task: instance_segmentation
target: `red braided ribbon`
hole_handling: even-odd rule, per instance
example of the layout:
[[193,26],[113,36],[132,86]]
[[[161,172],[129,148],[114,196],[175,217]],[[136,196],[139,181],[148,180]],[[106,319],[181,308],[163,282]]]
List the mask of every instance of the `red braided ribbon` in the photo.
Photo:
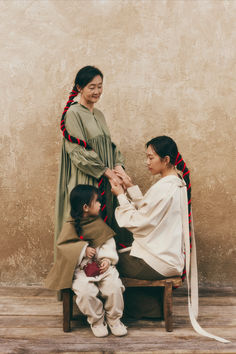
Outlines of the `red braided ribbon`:
[[[179,152],[178,151],[175,161],[175,166],[176,166],[182,162],[182,160],[184,164],[182,169],[183,177],[182,175],[183,179],[186,175],[190,174],[190,170],[189,172],[188,168],[186,172],[184,172],[187,167],[185,162],[184,162],[182,157],[181,156]],[[191,238],[191,225],[190,227],[191,221],[191,199],[188,201],[189,211],[190,209],[188,217],[189,219],[189,229],[190,247],[190,251],[192,247]],[[185,266],[182,275],[182,280],[183,282],[186,276],[186,271]],[[188,192],[191,187],[191,184],[189,180],[189,184],[187,186],[187,190]]]

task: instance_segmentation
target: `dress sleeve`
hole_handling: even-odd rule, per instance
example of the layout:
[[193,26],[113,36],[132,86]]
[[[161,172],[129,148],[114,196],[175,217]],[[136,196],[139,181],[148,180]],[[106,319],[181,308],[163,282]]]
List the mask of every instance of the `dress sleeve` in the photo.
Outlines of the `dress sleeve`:
[[[81,146],[70,142],[65,139],[65,148],[73,164],[80,170],[85,174],[89,175],[97,179],[99,179],[104,173],[107,168],[101,160],[98,155],[94,150],[88,150]],[[80,120],[76,114],[72,111],[68,111],[66,115],[66,128],[70,135],[82,140],[86,140],[83,127]]]
[[130,202],[124,194],[119,195],[118,199],[120,206],[115,209],[115,215],[117,222],[120,227],[125,227],[129,230],[135,234],[135,237],[145,237],[156,228],[156,226],[160,223],[168,208],[170,204],[170,199],[166,197],[163,190],[159,191],[160,192],[156,191],[155,195],[149,190],[143,198],[138,201],[138,207],[134,202]]
[[117,148],[116,143],[115,145],[112,141],[113,156],[114,164],[114,166],[120,166],[124,167],[125,163],[125,160],[119,149]]

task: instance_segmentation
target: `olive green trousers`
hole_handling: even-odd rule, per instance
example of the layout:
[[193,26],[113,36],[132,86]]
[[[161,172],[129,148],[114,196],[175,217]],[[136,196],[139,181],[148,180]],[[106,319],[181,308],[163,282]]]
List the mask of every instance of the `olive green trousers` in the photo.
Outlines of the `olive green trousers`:
[[[163,295],[163,288],[142,287],[138,288],[127,288],[124,294],[124,301],[125,305],[124,314],[128,317],[137,319],[146,318],[161,318],[163,313],[162,303]],[[145,262],[141,259],[136,257],[130,256],[129,252],[119,253],[119,262],[117,267],[121,277],[125,277],[138,279],[145,280],[158,280],[166,278],[157,272],[153,269]]]

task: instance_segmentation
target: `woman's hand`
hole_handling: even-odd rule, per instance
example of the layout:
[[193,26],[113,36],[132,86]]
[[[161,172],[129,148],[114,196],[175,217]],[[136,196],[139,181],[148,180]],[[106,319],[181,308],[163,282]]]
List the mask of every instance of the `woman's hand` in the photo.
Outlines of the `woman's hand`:
[[122,186],[121,185],[116,183],[112,180],[109,180],[109,181],[111,185],[111,192],[115,195],[117,196],[121,194],[124,194],[124,190]]
[[93,258],[94,257],[96,253],[96,249],[92,248],[92,247],[87,246],[86,251],[85,253],[88,258]]
[[122,166],[118,165],[114,167],[114,171],[116,172],[125,173],[125,172]]
[[124,185],[126,189],[133,186],[133,184],[130,177],[128,176],[124,170],[122,171],[115,171],[117,170],[114,171],[117,176],[118,177],[122,180],[122,184]]
[[110,261],[107,259],[103,259],[100,264],[99,269],[100,267],[100,272],[101,274],[106,272],[110,265]]
[[118,177],[114,171],[115,170],[112,170],[108,168],[107,168],[104,174],[109,180],[109,181],[113,180],[115,182],[113,183],[120,184],[122,183],[122,180]]

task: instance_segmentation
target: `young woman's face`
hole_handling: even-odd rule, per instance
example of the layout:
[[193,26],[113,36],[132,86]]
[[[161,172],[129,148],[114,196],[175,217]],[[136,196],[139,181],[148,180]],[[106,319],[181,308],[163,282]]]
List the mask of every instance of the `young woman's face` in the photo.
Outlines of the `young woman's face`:
[[97,75],[92,81],[87,84],[84,88],[80,90],[81,96],[87,103],[92,104],[96,103],[99,99],[102,93],[103,87],[103,81],[101,77],[102,76]]
[[152,175],[162,174],[165,171],[166,167],[166,163],[155,151],[151,145],[149,145],[146,152],[147,160],[147,166]]
[[91,216],[95,216],[99,215],[100,207],[101,209],[101,204],[98,200],[98,195],[96,194],[93,199],[89,207],[88,208],[88,215]]

